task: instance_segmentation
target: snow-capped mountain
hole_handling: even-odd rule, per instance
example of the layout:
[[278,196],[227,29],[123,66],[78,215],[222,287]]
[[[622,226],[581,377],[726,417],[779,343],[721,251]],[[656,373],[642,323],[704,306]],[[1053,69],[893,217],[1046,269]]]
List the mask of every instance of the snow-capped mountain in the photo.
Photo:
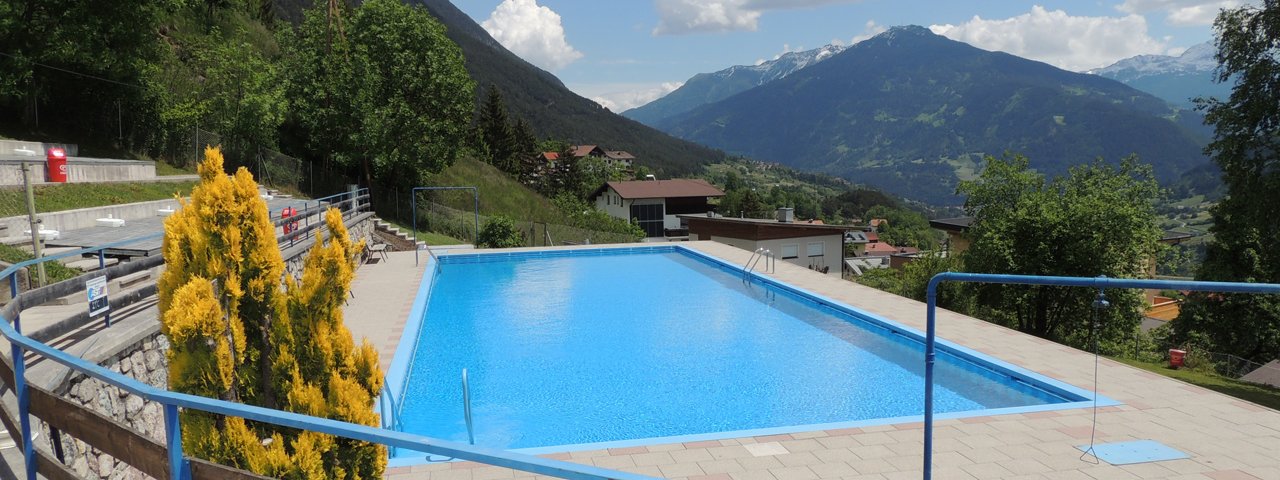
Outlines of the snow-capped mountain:
[[645,105],[622,112],[622,115],[645,124],[652,125],[666,118],[686,112],[702,105],[715,102],[749,89],[775,81],[838,54],[848,47],[839,45],[827,45],[820,48],[783,54],[772,60],[753,65],[736,65],[720,71],[695,75],[680,87],[669,94]]
[[1085,72],[1120,81],[1140,90],[1145,91],[1179,106],[1190,106],[1193,98],[1213,96],[1224,99],[1230,92],[1230,84],[1214,83],[1213,71],[1217,66],[1216,49],[1210,41],[1189,48],[1179,56],[1153,55],[1141,55],[1121,60],[1106,67]]

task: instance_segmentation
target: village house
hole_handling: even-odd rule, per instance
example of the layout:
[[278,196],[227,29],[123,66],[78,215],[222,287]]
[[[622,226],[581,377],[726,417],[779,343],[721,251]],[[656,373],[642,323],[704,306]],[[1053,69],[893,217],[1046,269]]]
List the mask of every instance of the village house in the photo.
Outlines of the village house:
[[698,213],[705,214],[713,209],[708,201],[712,198],[724,197],[725,193],[701,179],[671,179],[666,180],[618,181],[606,182],[589,195],[588,199],[595,199],[596,208],[612,216],[637,223],[649,238],[666,237],[668,231],[674,232],[681,229],[681,222],[677,215]]

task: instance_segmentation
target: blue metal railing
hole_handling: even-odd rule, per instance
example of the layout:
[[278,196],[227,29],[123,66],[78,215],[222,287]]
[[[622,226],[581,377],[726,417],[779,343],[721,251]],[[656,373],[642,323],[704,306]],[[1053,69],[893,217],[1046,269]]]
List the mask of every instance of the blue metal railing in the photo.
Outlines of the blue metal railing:
[[[400,448],[562,478],[642,480],[650,477],[494,449],[441,440],[419,435],[225,401],[159,389],[73,356],[21,334],[20,312],[14,312],[12,323],[0,314],[0,335],[11,342],[14,378],[13,388],[17,398],[20,434],[25,462],[27,480],[37,480],[35,450],[31,440],[30,399],[25,373],[26,363],[25,355],[30,352],[46,358],[87,376],[162,405],[165,424],[165,437],[171,480],[185,480],[190,478],[190,466],[183,454],[178,408],[192,409],[303,430],[312,431]],[[10,277],[14,302],[21,302],[14,276],[19,269],[39,263],[87,253],[158,237],[163,234],[153,234],[89,248],[80,249],[18,263],[0,272],[0,278]]]
[[1011,275],[946,272],[935,275],[930,281],[927,288],[927,327],[925,349],[925,400],[923,478],[928,480],[932,478],[933,391],[934,364],[936,358],[935,347],[936,300],[938,286],[944,282],[957,282],[1088,287],[1103,290],[1110,288],[1137,289],[1167,289],[1174,290],[1234,293],[1275,294],[1280,293],[1280,284],[1129,279],[1116,279],[1104,277],[1072,277]]

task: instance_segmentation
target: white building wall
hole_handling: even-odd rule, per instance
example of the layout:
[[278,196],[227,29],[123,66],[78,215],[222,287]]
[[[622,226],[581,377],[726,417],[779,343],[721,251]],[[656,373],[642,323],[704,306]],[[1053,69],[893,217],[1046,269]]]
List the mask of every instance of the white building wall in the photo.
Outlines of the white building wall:
[[618,218],[629,220],[630,210],[630,203],[619,196],[616,191],[611,188],[607,188],[603,193],[596,198],[596,208],[605,212],[609,215]]
[[[771,251],[779,261],[784,261],[798,266],[820,270],[824,267],[830,267],[826,275],[841,278],[842,258],[842,239],[840,234],[757,241],[711,235],[710,240],[730,245],[750,251],[754,251],[758,248],[764,248]],[[784,259],[783,254],[785,245],[795,245],[797,257]],[[811,244],[821,244],[822,255],[812,257],[808,255]]]

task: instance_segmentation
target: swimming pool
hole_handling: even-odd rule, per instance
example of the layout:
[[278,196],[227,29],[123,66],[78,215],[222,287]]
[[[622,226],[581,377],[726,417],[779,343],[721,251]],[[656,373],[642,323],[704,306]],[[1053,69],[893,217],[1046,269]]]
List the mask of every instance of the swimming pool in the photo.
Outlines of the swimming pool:
[[[538,452],[662,442],[658,438],[680,441],[828,428],[913,419],[923,413],[923,350],[919,333],[884,319],[759,276],[744,283],[741,269],[682,246],[445,255],[425,280],[417,309],[426,313],[410,321],[388,377],[388,385],[398,402],[402,430],[454,441],[467,441],[460,377],[463,368],[469,372],[475,440],[478,445]],[[1058,408],[1092,398],[1089,393],[943,342],[936,368],[935,413],[950,414]]]

